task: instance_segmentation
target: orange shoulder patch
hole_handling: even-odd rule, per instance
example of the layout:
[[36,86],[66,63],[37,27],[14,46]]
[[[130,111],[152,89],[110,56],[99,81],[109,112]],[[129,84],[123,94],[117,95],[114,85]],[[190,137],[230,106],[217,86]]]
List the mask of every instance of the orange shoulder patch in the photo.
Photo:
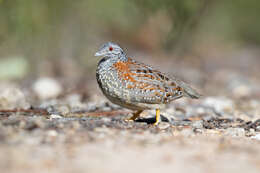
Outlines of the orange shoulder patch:
[[133,72],[132,74],[131,72],[127,64],[127,63],[122,62],[118,62],[113,65],[116,69],[118,71],[119,77],[120,77],[124,80],[128,81],[128,80],[132,82],[136,82],[136,80],[131,76],[133,76]]

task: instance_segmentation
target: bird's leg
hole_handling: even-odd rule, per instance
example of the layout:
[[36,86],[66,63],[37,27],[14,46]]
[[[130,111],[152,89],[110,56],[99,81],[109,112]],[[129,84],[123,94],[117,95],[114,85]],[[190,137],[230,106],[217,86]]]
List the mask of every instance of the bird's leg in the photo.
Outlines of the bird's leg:
[[130,121],[132,120],[133,121],[137,119],[143,111],[141,110],[139,110],[133,114],[133,116],[125,120]]
[[159,123],[160,119],[160,109],[156,109],[156,120],[154,124],[153,122],[153,125],[157,125]]

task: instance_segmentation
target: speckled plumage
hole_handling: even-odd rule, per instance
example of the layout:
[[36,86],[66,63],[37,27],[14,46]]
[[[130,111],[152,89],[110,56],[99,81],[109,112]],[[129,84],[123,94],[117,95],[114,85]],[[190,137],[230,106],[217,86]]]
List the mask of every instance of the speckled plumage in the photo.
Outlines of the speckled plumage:
[[157,70],[152,67],[136,61],[134,59],[127,57],[123,50],[117,45],[113,43],[109,42],[102,46],[95,56],[104,56],[100,61],[97,67],[96,76],[99,86],[106,97],[112,102],[119,105],[130,109],[137,110],[141,111],[147,109],[160,109],[164,108],[166,104],[174,100],[182,97],[187,96],[191,98],[199,98],[199,94],[185,83],[175,78],[167,76],[167,75]]

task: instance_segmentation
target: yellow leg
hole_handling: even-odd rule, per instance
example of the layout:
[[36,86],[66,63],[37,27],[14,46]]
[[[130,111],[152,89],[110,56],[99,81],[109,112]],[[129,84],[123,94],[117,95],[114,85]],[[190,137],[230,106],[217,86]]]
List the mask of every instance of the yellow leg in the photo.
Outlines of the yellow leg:
[[125,120],[129,121],[133,121],[137,119],[143,111],[142,110],[138,110],[140,111],[135,112],[132,117],[131,117]]
[[160,109],[156,109],[156,120],[154,124],[153,122],[153,125],[157,125],[159,123],[160,119]]

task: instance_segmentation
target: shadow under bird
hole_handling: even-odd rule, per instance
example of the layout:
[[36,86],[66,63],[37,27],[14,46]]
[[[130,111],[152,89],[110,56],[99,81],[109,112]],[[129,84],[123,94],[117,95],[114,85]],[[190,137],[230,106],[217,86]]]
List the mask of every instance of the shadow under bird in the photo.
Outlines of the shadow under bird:
[[170,77],[156,69],[150,66],[128,57],[120,46],[112,42],[108,42],[103,45],[94,56],[102,56],[103,58],[99,61],[96,73],[97,81],[104,95],[113,103],[132,110],[136,110],[132,117],[126,120],[136,120],[144,110],[151,109],[156,109],[156,120],[154,125],[158,124],[160,117],[160,109],[165,108],[166,104],[172,101],[180,98],[184,96],[194,99],[197,99],[201,96],[193,89],[184,82],[173,77]]

